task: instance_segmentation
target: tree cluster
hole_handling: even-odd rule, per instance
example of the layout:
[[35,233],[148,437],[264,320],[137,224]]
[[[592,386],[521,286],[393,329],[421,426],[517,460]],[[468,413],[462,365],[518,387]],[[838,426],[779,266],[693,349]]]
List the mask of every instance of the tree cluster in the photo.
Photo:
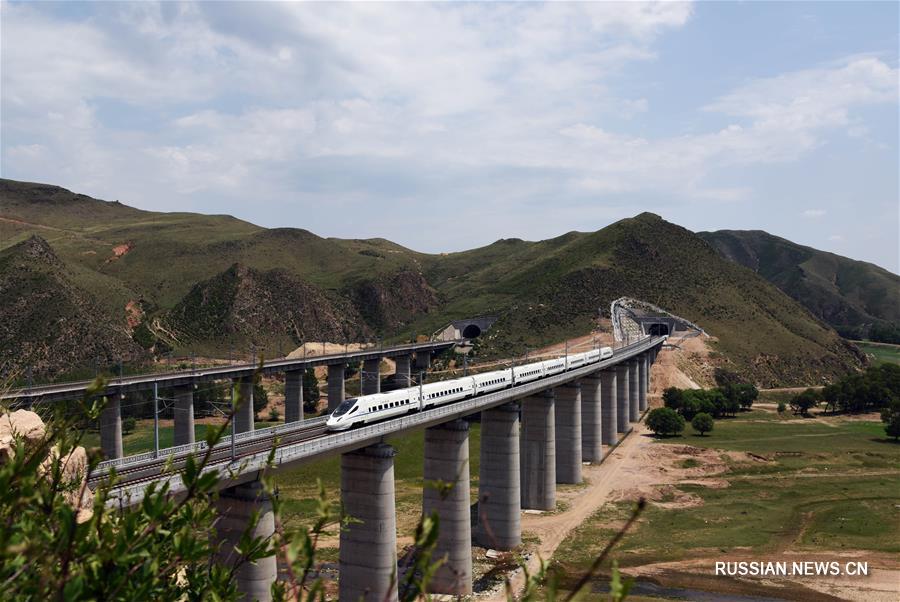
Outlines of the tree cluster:
[[666,389],[663,394],[664,406],[673,410],[690,422],[697,414],[704,413],[716,418],[735,415],[739,410],[750,410],[759,393],[756,387],[751,384],[736,384],[728,383],[721,387],[710,389],[680,389],[673,387]]
[[841,410],[854,413],[880,409],[889,405],[893,399],[900,399],[900,365],[886,363],[870,367],[863,372],[849,374],[836,383],[824,387],[821,393],[821,397],[826,403],[826,409],[833,411]]

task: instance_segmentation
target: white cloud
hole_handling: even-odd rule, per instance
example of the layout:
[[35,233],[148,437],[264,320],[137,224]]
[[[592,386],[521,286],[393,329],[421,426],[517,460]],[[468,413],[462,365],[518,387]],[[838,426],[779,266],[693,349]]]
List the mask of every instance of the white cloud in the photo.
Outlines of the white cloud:
[[802,215],[807,218],[816,219],[820,218],[826,215],[827,211],[820,209],[807,209],[802,212]]
[[854,56],[837,63],[747,81],[703,107],[706,116],[725,117],[723,124],[682,135],[660,135],[634,124],[664,107],[651,106],[643,90],[616,93],[617,80],[637,63],[657,60],[659,37],[685,26],[694,11],[690,3],[418,3],[114,4],[81,21],[63,20],[41,5],[3,3],[3,34],[4,171],[63,184],[78,190],[163,208],[185,208],[185,199],[313,199],[317,202],[387,203],[397,198],[429,198],[443,193],[479,204],[488,199],[559,200],[560,195],[593,199],[633,193],[731,204],[753,195],[747,184],[714,180],[719,169],[795,160],[823,144],[828,132],[840,128],[852,136],[866,131],[858,109],[897,101],[897,68],[876,57]]
[[842,242],[846,239],[843,235],[837,234],[833,234],[828,237],[828,240],[834,242]]

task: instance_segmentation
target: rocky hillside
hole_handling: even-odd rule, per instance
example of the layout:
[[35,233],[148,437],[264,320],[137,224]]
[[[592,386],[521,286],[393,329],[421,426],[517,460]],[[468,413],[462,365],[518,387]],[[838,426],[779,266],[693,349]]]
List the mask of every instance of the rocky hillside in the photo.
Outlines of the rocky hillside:
[[259,350],[278,346],[287,351],[306,341],[350,341],[365,340],[371,335],[371,331],[354,306],[339,296],[326,293],[283,270],[259,271],[237,263],[222,273],[195,285],[187,295],[163,317],[164,331],[172,335],[176,344],[199,344],[218,350],[237,343],[239,350],[248,342]]
[[67,373],[78,367],[111,365],[119,360],[132,361],[143,359],[145,353],[132,339],[124,323],[111,323],[106,313],[89,294],[74,283],[67,268],[43,238],[34,235],[29,238],[0,252],[0,337],[0,366],[5,377],[16,376],[27,381],[29,369],[32,376],[54,376]]
[[753,270],[803,305],[814,315],[830,325],[843,335],[852,338],[872,338],[886,342],[900,343],[900,277],[877,266],[797,244],[762,231],[744,231],[722,230],[714,232],[699,232],[699,236],[708,242],[725,258]]
[[409,326],[413,320],[438,308],[440,304],[438,295],[421,273],[410,269],[404,269],[392,274],[385,274],[370,280],[360,282],[351,289],[348,294],[366,321],[380,332],[398,332]]

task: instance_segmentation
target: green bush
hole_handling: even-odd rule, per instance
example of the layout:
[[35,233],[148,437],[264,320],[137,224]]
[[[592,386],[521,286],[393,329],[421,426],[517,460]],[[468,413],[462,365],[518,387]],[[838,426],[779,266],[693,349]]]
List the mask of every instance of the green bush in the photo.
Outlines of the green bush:
[[896,440],[900,439],[900,399],[894,398],[887,407],[882,409],[881,414],[881,419],[885,424],[885,433]]
[[779,413],[783,413],[786,411],[787,407],[784,401],[780,401],[777,406],[777,412]]
[[702,436],[706,433],[712,431],[714,427],[714,420],[708,413],[698,413],[691,421],[692,428]]
[[127,417],[122,420],[122,430],[123,434],[129,434],[135,431],[136,425],[136,419],[133,417]]
[[684,430],[685,424],[685,419],[671,408],[656,408],[649,413],[647,419],[647,426],[658,436],[673,436],[678,434]]

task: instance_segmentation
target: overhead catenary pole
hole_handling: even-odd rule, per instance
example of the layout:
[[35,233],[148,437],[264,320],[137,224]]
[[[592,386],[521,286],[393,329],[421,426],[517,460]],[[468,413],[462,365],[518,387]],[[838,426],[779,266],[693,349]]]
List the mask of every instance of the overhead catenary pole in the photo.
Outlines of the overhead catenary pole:
[[235,431],[236,433],[234,415],[237,411],[236,400],[236,392],[239,390],[233,380],[232,382],[232,388],[231,399],[232,403],[231,434],[231,460],[235,461]]
[[421,412],[424,407],[423,385],[424,377],[424,373],[420,371],[419,374],[419,411]]
[[153,386],[153,397],[154,419],[154,456],[155,458],[159,456],[159,414],[158,403],[159,399],[158,394],[158,383],[154,381]]

